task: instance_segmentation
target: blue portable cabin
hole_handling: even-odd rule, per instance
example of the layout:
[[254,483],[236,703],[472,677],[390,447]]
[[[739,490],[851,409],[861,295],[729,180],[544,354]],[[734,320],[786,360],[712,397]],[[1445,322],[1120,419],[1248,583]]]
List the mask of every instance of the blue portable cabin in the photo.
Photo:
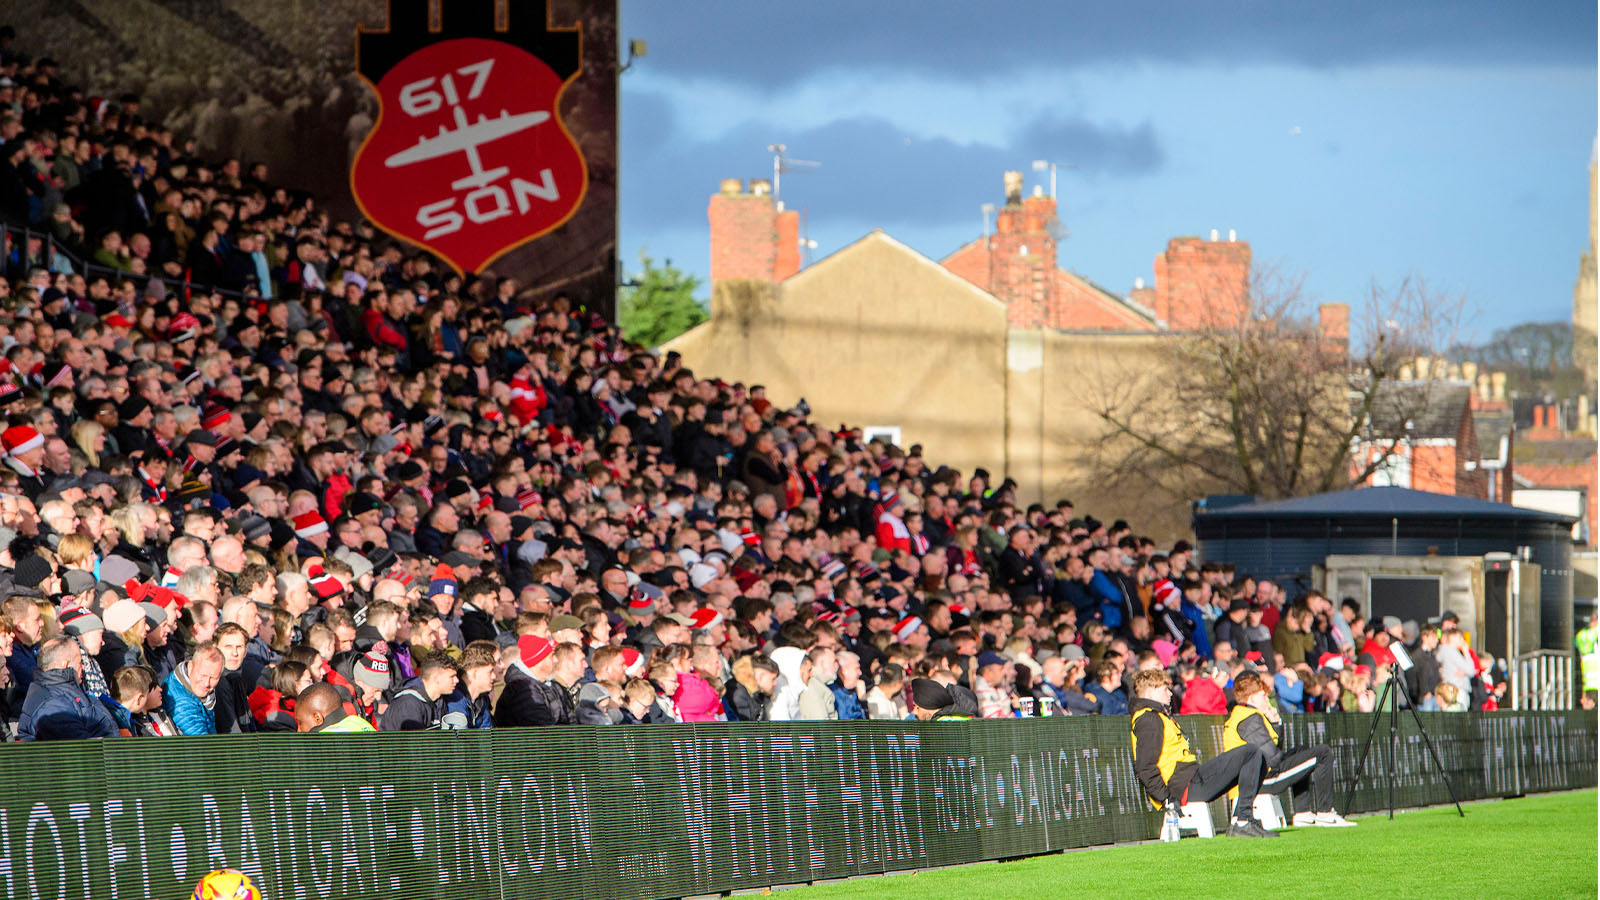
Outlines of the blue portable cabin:
[[1196,505],[1193,524],[1201,560],[1232,563],[1237,571],[1276,580],[1291,595],[1312,585],[1312,570],[1331,555],[1426,556],[1480,556],[1497,551],[1522,556],[1540,566],[1540,646],[1552,649],[1571,647],[1573,627],[1572,517],[1499,503],[1396,487],[1367,487],[1271,502],[1239,503],[1233,496],[1214,506],[1207,501]]

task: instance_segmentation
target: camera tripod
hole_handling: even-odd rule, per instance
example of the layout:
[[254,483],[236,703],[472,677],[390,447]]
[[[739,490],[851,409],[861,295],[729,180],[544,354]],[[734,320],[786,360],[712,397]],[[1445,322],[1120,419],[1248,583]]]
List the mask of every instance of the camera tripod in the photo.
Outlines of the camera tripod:
[[1430,738],[1402,683],[1403,672],[1397,669],[1385,683],[1378,702],[1373,710],[1371,722],[1343,807],[1348,813],[1356,789],[1363,775],[1369,751],[1380,720],[1385,715],[1384,703],[1388,702],[1389,730],[1387,753],[1388,807],[1390,820],[1395,816],[1395,763],[1398,738],[1398,711],[1402,696],[1434,765],[1446,787],[1459,815],[1464,818],[1464,811]]

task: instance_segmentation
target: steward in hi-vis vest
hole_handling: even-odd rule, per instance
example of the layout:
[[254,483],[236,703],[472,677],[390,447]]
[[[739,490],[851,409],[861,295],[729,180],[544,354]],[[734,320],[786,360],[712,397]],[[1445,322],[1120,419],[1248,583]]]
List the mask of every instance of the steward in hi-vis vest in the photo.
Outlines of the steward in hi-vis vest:
[[1192,802],[1209,802],[1237,786],[1240,797],[1226,834],[1237,837],[1277,837],[1254,820],[1252,810],[1265,767],[1260,753],[1254,746],[1246,745],[1229,750],[1202,764],[1174,719],[1166,711],[1171,701],[1171,677],[1163,670],[1145,670],[1134,675],[1134,687],[1137,698],[1132,707],[1131,729],[1134,771],[1152,802],[1159,807],[1180,806]]
[[1284,750],[1277,726],[1282,722],[1277,706],[1265,687],[1265,680],[1255,673],[1245,672],[1234,678],[1235,704],[1224,727],[1222,747],[1225,751],[1244,746],[1254,746],[1260,753],[1267,769],[1261,788],[1262,792],[1277,793],[1292,788],[1291,800],[1292,822],[1298,826],[1342,827],[1355,825],[1336,813],[1332,804],[1332,752],[1325,744]]

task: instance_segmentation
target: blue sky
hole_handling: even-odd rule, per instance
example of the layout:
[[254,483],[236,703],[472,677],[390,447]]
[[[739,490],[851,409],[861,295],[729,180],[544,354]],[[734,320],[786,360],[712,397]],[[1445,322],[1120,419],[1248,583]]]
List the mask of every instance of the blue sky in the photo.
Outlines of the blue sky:
[[770,142],[823,167],[783,180],[785,204],[803,210],[817,260],[879,226],[936,260],[982,232],[980,204],[1002,200],[1002,170],[1022,169],[1032,185],[1048,179],[1029,170],[1032,159],[1057,161],[1059,212],[1070,236],[1059,250],[1062,264],[1124,294],[1172,236],[1235,229],[1262,263],[1299,277],[1316,300],[1358,302],[1369,288],[1418,273],[1437,289],[1464,294],[1474,314],[1464,338],[1482,340],[1495,328],[1522,321],[1566,319],[1587,227],[1587,167],[1596,131],[1595,3],[1347,2],[1309,11],[1309,5],[1218,0],[1205,4],[1125,3],[767,2],[623,0],[621,37],[647,39],[650,53],[621,78],[621,252],[631,273],[641,249],[704,277],[708,267],[706,203],[723,177],[771,177]]

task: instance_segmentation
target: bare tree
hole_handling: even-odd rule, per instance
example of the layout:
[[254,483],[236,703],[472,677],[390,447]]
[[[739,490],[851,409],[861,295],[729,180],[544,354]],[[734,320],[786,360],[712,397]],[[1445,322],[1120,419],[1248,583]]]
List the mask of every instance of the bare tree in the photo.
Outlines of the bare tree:
[[1086,366],[1081,377],[1094,411],[1105,427],[1096,449],[1096,469],[1121,489],[1156,490],[1187,500],[1211,493],[1240,493],[1276,498],[1319,493],[1365,482],[1403,453],[1416,423],[1430,415],[1444,367],[1416,363],[1452,343],[1462,301],[1430,291],[1421,278],[1410,278],[1388,292],[1374,285],[1347,326],[1349,334],[1325,333],[1299,282],[1267,273],[1254,278],[1244,314],[1172,336],[1166,354],[1131,367]]

